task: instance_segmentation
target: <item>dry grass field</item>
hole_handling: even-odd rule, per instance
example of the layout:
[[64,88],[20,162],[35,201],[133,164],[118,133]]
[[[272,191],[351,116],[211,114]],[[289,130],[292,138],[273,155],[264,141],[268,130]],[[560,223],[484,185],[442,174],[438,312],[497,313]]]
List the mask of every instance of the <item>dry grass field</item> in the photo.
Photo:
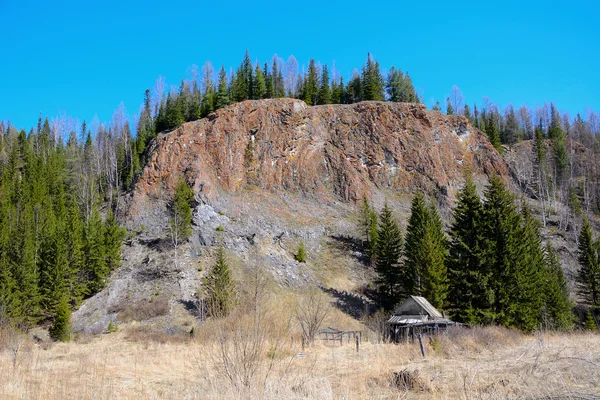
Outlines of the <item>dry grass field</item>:
[[[327,346],[318,342],[302,351],[300,343],[285,334],[255,326],[252,322],[242,321],[242,325],[208,323],[197,329],[193,339],[188,335],[166,335],[143,325],[130,324],[113,333],[90,337],[80,337],[68,344],[38,344],[4,330],[1,337],[0,368],[0,399],[220,399],[398,399],[403,398],[432,399],[503,399],[507,398],[566,399],[585,399],[600,398],[600,335],[584,333],[562,334],[540,333],[530,336],[498,328],[478,328],[451,332],[447,337],[427,342],[425,359],[421,355],[417,344],[375,344],[364,341],[357,354],[353,345]],[[393,383],[393,374],[406,370],[412,379],[408,388]]]

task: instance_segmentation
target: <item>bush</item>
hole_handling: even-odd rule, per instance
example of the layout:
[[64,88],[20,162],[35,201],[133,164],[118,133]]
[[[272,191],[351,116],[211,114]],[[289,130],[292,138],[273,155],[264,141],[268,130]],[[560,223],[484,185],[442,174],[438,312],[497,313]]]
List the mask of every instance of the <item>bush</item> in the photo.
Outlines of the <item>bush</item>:
[[114,322],[110,321],[107,327],[107,333],[111,333],[119,331],[118,330],[118,325],[112,323]]
[[132,303],[125,308],[118,315],[118,319],[123,322],[147,320],[156,317],[166,315],[169,311],[168,298],[159,298],[152,301],[140,301]]
[[296,254],[295,255],[295,259],[299,262],[303,263],[306,262],[307,256],[307,255],[304,244],[302,241],[299,244],[298,250]]

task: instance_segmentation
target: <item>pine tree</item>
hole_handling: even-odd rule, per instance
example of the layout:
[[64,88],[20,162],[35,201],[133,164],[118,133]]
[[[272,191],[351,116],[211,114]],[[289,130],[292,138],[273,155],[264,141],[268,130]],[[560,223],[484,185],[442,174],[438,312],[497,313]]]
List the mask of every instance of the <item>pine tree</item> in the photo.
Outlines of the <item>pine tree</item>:
[[402,236],[399,228],[392,214],[392,211],[386,202],[379,216],[379,225],[375,268],[378,275],[376,283],[381,306],[388,310],[394,307],[400,300],[405,293],[402,287],[402,280],[404,277],[404,272],[399,261],[402,255]]
[[406,235],[404,243],[404,266],[406,274],[405,286],[408,294],[422,296],[423,284],[424,252],[423,246],[428,222],[428,211],[424,201],[423,195],[419,190],[415,195],[412,201],[411,208],[411,212],[406,230]]
[[574,324],[573,304],[570,298],[566,280],[558,256],[552,247],[548,242],[545,248],[545,257],[546,273],[544,289],[545,294],[544,305],[545,314],[547,315],[547,323],[550,328],[565,331],[572,329]]
[[231,272],[226,258],[224,246],[220,245],[217,250],[215,265],[213,267],[210,272],[204,280],[204,289],[207,296],[207,302],[210,315],[214,317],[225,317],[232,311],[235,291],[234,283],[231,277]]
[[57,306],[53,324],[49,330],[50,336],[53,340],[58,341],[66,342],[70,341],[72,329],[71,320],[71,313],[66,296],[63,296]]
[[122,228],[120,226],[114,214],[111,209],[103,227],[103,244],[105,259],[105,264],[109,273],[115,270],[121,265],[121,247],[127,232]]
[[66,285],[69,292],[69,303],[76,306],[79,305],[85,294],[85,282],[80,278],[84,268],[85,261],[84,246],[84,230],[82,220],[79,209],[74,201],[71,201],[68,211],[66,223],[66,237],[67,253],[68,273],[66,279]]
[[86,294],[91,294],[96,292],[103,288],[105,284],[105,280],[109,272],[106,262],[104,243],[102,220],[99,214],[97,207],[94,207],[91,214],[90,218],[85,225],[84,232],[84,252],[86,256],[86,260],[84,270],[85,282],[87,283]]
[[227,76],[224,65],[223,65],[219,73],[218,88],[216,99],[216,109],[219,109],[225,107],[230,104],[229,95],[227,85]]
[[519,260],[522,255],[520,250],[521,236],[521,217],[516,208],[513,196],[498,176],[494,175],[490,178],[490,182],[485,191],[485,201],[483,207],[483,224],[482,228],[485,236],[485,241],[482,247],[485,251],[484,256],[484,271],[491,271],[490,286],[494,296],[494,300],[492,309],[494,322],[507,326],[514,326],[516,314],[518,310],[517,294],[518,288],[517,273]]
[[267,90],[265,76],[261,68],[257,63],[255,70],[255,74],[253,82],[253,99],[261,99],[266,98]]
[[192,234],[192,208],[191,206],[194,200],[194,195],[192,190],[184,178],[181,178],[177,184],[174,196],[171,205],[171,224],[170,228],[171,232],[171,236],[174,246],[178,246],[182,241],[186,241]]
[[578,260],[580,265],[576,280],[577,286],[577,290],[582,300],[594,310],[600,310],[600,263],[598,253],[598,243],[594,240],[591,227],[588,220],[585,216],[583,222],[579,237]]
[[295,260],[301,263],[302,263],[306,262],[307,256],[303,240],[299,244],[298,249],[295,255]]
[[317,99],[319,89],[318,86],[319,79],[316,64],[314,59],[311,59],[309,63],[308,69],[304,83],[303,88],[302,94],[302,98],[309,106],[318,104],[318,97]]
[[502,153],[502,148],[499,134],[495,116],[495,113],[489,111],[489,116],[486,120],[484,115],[485,125],[485,132],[489,140],[496,150]]
[[483,229],[483,207],[475,184],[469,174],[465,186],[458,194],[456,206],[453,211],[453,222],[450,232],[450,245],[448,263],[448,273],[452,287],[448,294],[452,317],[457,321],[472,324],[478,324],[487,323],[492,320],[493,293],[490,286],[491,275],[492,271],[486,268],[484,261],[485,241]]
[[588,311],[586,315],[585,325],[585,329],[590,331],[594,331],[597,330],[597,326],[594,319],[593,314],[591,311]]
[[334,81],[332,82],[331,99],[331,103],[334,104],[341,104],[343,103],[344,91],[344,87],[343,78],[340,78],[338,82]]
[[360,212],[360,228],[363,233],[365,239],[367,250],[367,255],[372,263],[375,259],[378,239],[377,215],[373,207],[369,203],[366,195],[363,200]]
[[331,92],[329,79],[329,75],[327,65],[324,65],[322,71],[321,77],[321,81],[318,96],[318,104],[331,104]]
[[448,99],[447,97],[446,104],[446,114],[448,115],[452,115],[454,114],[454,110],[449,97]]
[[385,100],[384,91],[384,81],[380,71],[379,64],[369,53],[367,59],[366,63],[363,67],[362,72],[362,78],[361,82],[362,90],[363,100],[381,101]]
[[522,227],[519,235],[520,241],[520,255],[517,260],[515,275],[517,284],[516,289],[516,296],[513,300],[517,308],[514,319],[515,325],[524,331],[531,332],[539,327],[545,295],[544,290],[544,285],[540,284],[546,277],[546,269],[544,253],[541,243],[538,221],[534,218],[527,206],[523,204],[521,213],[522,217]]
[[445,263],[447,255],[447,245],[443,230],[443,225],[438,213],[434,206],[426,207],[422,193],[417,192],[413,200],[411,208],[411,215],[409,219],[404,247],[406,278],[405,284],[408,294],[426,297],[433,306],[441,309],[445,308],[448,291],[448,281]]

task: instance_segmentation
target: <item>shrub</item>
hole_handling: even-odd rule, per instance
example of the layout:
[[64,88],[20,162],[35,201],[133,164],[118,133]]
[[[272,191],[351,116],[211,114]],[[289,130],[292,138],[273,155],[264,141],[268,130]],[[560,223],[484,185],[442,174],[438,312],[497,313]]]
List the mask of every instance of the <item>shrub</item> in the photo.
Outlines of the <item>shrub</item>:
[[107,327],[107,333],[111,333],[119,331],[118,330],[118,325],[113,323],[112,321],[109,321],[109,323]]
[[307,255],[304,244],[302,241],[299,244],[297,253],[295,255],[295,259],[299,262],[303,263],[306,262],[307,256]]

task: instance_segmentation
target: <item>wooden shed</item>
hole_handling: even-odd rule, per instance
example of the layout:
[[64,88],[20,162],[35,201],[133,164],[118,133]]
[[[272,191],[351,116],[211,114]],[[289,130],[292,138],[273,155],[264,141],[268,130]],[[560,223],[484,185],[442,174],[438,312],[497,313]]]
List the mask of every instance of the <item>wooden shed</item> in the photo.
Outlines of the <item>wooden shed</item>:
[[428,335],[437,334],[446,330],[451,326],[462,325],[448,319],[434,307],[424,297],[416,296],[411,296],[396,308],[388,321],[390,329],[390,337],[394,342],[410,341],[414,340],[418,334]]

